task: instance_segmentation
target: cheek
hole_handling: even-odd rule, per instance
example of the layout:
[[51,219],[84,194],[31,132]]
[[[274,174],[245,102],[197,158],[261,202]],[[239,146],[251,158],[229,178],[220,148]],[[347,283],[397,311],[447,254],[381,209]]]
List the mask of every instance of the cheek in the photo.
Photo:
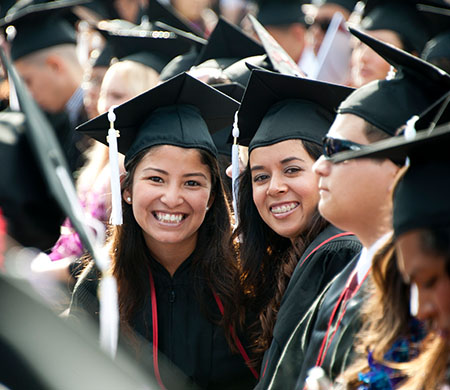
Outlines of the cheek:
[[448,276],[441,279],[435,293],[435,301],[439,309],[440,313],[446,317],[448,322],[450,323],[450,279]]
[[263,205],[266,197],[265,195],[265,191],[262,186],[252,186],[252,191],[253,201],[260,215],[263,210]]

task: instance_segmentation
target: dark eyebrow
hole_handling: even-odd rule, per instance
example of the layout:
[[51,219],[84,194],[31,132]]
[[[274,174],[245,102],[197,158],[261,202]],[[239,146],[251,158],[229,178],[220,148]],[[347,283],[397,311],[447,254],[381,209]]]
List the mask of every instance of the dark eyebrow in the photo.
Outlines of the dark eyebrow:
[[[284,164],[294,161],[306,162],[304,160],[298,157],[292,156],[291,157],[287,157],[280,161],[281,164]],[[261,165],[257,165],[252,167],[251,168],[251,172],[258,170],[263,170],[265,166]]]
[[[206,180],[207,178],[207,177],[204,173],[200,172],[195,172],[191,173],[188,173],[183,175],[183,177],[191,177],[200,176],[205,178]],[[148,168],[143,169],[144,172],[148,170],[153,170],[160,173],[165,175],[169,175],[170,174],[166,171],[158,168],[150,167],[146,167]]]
[[293,161],[298,161],[305,162],[304,160],[298,157],[292,156],[293,157],[288,157],[282,160],[281,161],[282,165],[283,164]]

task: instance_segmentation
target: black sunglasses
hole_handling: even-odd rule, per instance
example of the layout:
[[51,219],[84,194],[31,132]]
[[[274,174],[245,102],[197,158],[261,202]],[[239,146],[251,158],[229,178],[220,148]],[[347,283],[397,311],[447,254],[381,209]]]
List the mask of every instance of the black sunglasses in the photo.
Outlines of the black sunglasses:
[[334,138],[327,136],[325,136],[322,141],[323,143],[323,153],[325,157],[330,158],[335,154],[341,152],[351,150],[360,150],[365,146],[360,144],[350,141],[342,139]]

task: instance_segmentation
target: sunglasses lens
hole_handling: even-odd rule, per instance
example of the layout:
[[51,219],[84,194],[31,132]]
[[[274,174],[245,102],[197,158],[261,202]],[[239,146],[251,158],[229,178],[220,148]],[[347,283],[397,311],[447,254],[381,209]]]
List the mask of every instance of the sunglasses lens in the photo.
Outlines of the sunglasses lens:
[[340,139],[328,137],[324,137],[323,142],[323,152],[326,157],[331,157],[335,154],[343,151],[360,149],[360,145],[353,142]]

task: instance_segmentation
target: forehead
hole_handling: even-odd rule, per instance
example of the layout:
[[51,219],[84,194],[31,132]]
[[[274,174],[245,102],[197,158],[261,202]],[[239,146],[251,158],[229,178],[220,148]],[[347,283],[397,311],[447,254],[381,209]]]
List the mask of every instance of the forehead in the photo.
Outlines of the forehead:
[[308,159],[312,160],[304,147],[302,142],[298,139],[291,139],[279,142],[274,144],[266,146],[258,147],[253,150],[250,155],[250,165],[258,165],[264,163],[278,163],[285,158],[294,157],[300,158],[304,160]]
[[209,172],[209,166],[202,161],[202,156],[200,150],[193,148],[186,148],[170,145],[158,145],[150,148],[139,163],[138,167],[145,168],[145,165],[151,164],[159,168],[164,169],[164,166],[170,167],[173,164],[180,172],[185,170],[195,168],[195,169]]
[[369,142],[365,134],[365,130],[367,122],[362,118],[352,114],[338,114],[327,135],[334,138],[344,139],[351,141],[362,144],[368,144]]

